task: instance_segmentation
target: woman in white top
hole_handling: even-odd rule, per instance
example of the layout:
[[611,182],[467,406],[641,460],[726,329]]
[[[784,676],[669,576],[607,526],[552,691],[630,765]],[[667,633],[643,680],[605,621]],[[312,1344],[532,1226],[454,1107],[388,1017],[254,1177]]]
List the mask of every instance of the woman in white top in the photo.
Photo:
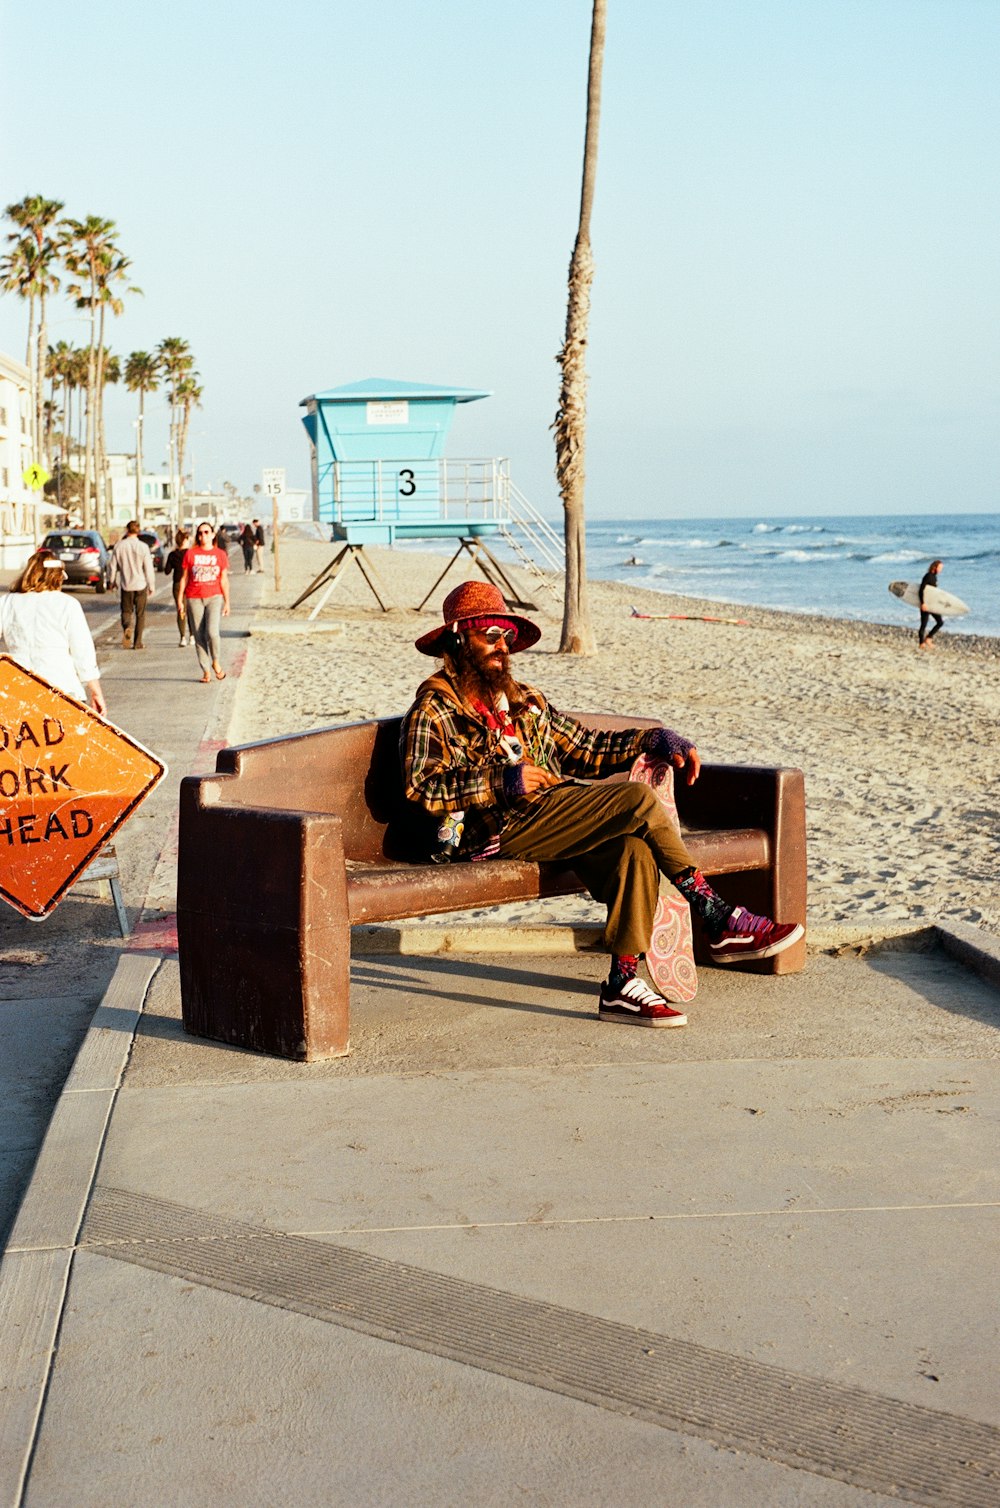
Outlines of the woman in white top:
[[41,549],[33,555],[7,594],[0,598],[0,638],[15,661],[59,689],[80,700],[87,700],[99,715],[106,715],[106,704],[101,688],[94,644],[83,610],[76,600],[60,595],[65,575],[62,563],[50,550]]

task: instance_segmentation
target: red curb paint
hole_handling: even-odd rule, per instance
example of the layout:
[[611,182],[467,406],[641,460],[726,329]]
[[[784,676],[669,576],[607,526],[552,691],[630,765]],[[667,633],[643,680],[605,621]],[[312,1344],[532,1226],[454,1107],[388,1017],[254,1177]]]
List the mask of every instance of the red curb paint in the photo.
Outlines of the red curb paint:
[[178,948],[176,915],[172,914],[167,916],[148,920],[140,920],[128,939],[126,951],[133,952],[154,952],[162,954],[176,954]]

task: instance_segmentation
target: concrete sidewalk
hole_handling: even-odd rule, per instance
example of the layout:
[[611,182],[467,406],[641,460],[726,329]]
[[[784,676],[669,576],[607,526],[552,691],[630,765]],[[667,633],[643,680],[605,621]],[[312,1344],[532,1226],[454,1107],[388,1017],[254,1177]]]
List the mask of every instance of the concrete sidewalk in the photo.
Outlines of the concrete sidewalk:
[[[163,621],[146,656],[107,652],[113,716],[169,760],[172,781],[123,845],[135,937],[122,949],[106,900],[79,898],[48,933],[7,917],[0,943],[47,948],[30,994],[3,1002],[17,1051],[0,1120],[0,1145],[22,1163],[24,1192],[0,1271],[0,1508],[16,1505],[537,1504],[995,1504],[1000,1484],[1000,1404],[995,1382],[998,1177],[995,1154],[1000,1084],[1000,950],[972,928],[916,934],[867,947],[817,937],[805,975],[772,979],[704,969],[687,1030],[653,1032],[596,1021],[597,955],[516,952],[524,937],[420,926],[400,935],[357,935],[350,1058],[300,1066],[185,1037],[180,1025],[177,962],[170,950],[176,786],[187,769],[210,767],[227,726],[236,679],[201,689]],[[60,1051],[72,1064],[29,1178],[43,1126],[36,1098],[29,1137],[22,1114],[26,1064],[58,1092]],[[227,659],[235,671],[258,584],[236,572]]]
[[[125,956],[60,1101],[0,1274],[4,1390],[0,1445],[0,1504],[645,1504],[995,1503],[1000,1475],[996,1357],[997,1113],[1000,1102],[1000,995],[928,936],[860,956],[813,954],[806,974],[776,980],[705,970],[688,1029],[663,1033],[599,1024],[594,1012],[599,957],[366,957],[355,960],[355,1049],[347,1060],[296,1066],[185,1037],[175,960]],[[988,946],[979,959],[988,975],[1000,967]]]
[[[192,770],[214,768],[215,752],[226,737],[245,652],[250,621],[260,597],[260,577],[243,577],[242,572],[233,576],[233,614],[223,621],[223,660],[228,679],[201,686],[194,648],[178,649],[171,590],[162,577],[148,609],[144,651],[122,650],[117,604],[111,597],[80,596],[95,638],[110,719],[155,752],[168,765],[168,775],[116,836],[122,889],[131,926],[138,929],[132,943],[158,941],[157,920],[174,912],[177,794],[181,778]],[[110,982],[123,945],[106,883],[84,878],[44,922],[31,922],[0,902],[0,1248],[8,1230],[54,1104],[94,1012]]]

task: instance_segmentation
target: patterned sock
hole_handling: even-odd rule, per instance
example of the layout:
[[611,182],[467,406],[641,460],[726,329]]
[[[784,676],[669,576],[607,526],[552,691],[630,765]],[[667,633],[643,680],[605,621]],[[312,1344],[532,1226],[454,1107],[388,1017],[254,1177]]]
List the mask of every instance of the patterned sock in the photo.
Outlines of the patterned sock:
[[694,912],[703,922],[713,941],[722,933],[734,909],[718,895],[710,885],[701,871],[691,868],[672,878],[672,882],[688,902]]
[[611,959],[609,986],[612,993],[628,981],[636,976],[639,961],[637,956],[631,955],[616,955],[612,954]]

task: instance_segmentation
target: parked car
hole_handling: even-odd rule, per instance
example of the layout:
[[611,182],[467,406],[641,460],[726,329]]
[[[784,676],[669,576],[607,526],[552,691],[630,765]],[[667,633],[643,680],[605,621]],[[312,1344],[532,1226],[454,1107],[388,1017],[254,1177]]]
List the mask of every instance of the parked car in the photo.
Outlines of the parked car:
[[165,554],[163,543],[152,530],[141,530],[138,537],[150,548],[153,560],[154,569],[158,572],[164,570]]
[[42,543],[44,547],[56,553],[63,563],[67,586],[92,586],[97,594],[106,592],[110,583],[110,560],[108,548],[99,533],[89,530],[70,530],[48,533]]
[[218,533],[225,538],[227,548],[230,546],[239,542],[241,534],[241,527],[238,523],[224,522],[219,527]]

